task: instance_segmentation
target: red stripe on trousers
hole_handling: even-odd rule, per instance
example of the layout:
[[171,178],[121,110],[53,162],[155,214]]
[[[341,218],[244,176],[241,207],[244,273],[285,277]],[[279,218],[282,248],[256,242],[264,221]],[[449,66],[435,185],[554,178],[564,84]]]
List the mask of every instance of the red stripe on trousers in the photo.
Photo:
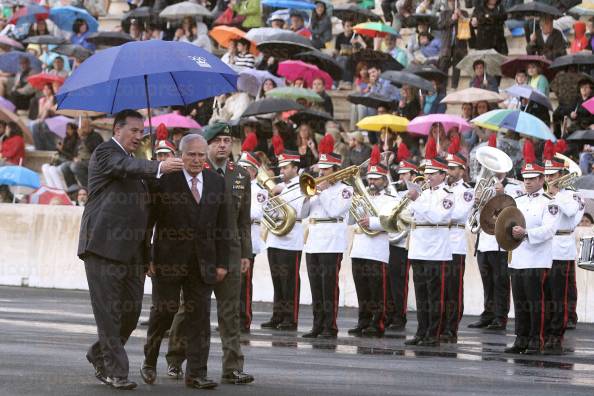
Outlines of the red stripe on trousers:
[[408,290],[409,280],[410,262],[408,258],[407,257],[406,264],[405,285],[404,289],[403,302],[403,316],[406,316],[407,312],[407,304]]
[[247,267],[246,276],[246,313],[247,323],[247,328],[249,328],[252,320],[251,309],[251,281],[250,283],[251,275],[251,265]]
[[437,336],[441,335],[442,327],[441,329],[442,323],[443,312],[444,302],[444,295],[445,283],[445,279],[443,275],[444,271],[445,263],[444,261],[440,266],[440,300],[439,313],[440,311],[438,326]]
[[383,263],[381,263],[382,273],[382,283],[383,297],[382,295],[383,302],[382,311],[379,324],[379,328],[382,333],[385,329],[385,327],[384,323],[386,316],[387,294],[386,273],[386,265]]
[[544,344],[544,326],[545,312],[545,308],[544,306],[545,304],[544,287],[547,276],[547,271],[545,270],[542,276],[541,285],[541,302],[540,300],[541,308],[541,316],[539,334],[541,348]]
[[299,301],[299,253],[296,254],[295,267],[295,278],[294,299],[294,313],[293,311],[294,323],[296,324],[298,323]]
[[333,296],[334,303],[333,308],[333,329],[336,330],[338,329],[337,326],[338,302],[339,296],[338,284],[339,280],[339,275],[341,256],[340,254],[337,254],[336,270],[335,281],[335,286]]

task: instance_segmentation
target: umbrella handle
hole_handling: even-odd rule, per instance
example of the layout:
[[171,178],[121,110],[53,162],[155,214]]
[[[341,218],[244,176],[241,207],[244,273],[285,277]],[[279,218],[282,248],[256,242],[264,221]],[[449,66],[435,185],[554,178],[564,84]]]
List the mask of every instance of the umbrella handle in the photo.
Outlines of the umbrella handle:
[[149,125],[150,140],[151,148],[151,160],[155,160],[154,148],[155,144],[155,137],[153,133],[152,126],[151,109],[149,92],[148,83],[148,75],[145,74],[144,77],[145,86],[145,90],[147,105],[147,110]]

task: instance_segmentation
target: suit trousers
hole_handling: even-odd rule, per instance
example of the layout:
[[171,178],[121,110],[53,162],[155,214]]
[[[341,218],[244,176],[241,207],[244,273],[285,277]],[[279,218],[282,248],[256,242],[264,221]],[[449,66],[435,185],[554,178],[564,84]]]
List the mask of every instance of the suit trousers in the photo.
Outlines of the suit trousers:
[[314,332],[329,332],[337,334],[338,330],[336,321],[338,312],[339,296],[339,273],[341,265],[342,253],[307,253],[306,259],[308,274],[312,296],[313,324],[312,328]]
[[544,268],[534,268],[532,269],[510,269],[513,299],[515,314],[515,333],[517,337],[516,342],[525,345],[531,341],[536,342],[543,346],[544,340],[545,288],[549,270]]
[[444,299],[445,277],[445,269],[449,261],[411,260],[413,271],[413,279],[415,291],[417,310],[417,316],[418,326],[416,336],[422,338],[434,338],[439,337],[441,330],[441,320],[443,311]]
[[497,318],[506,324],[510,307],[510,277],[508,271],[508,253],[505,251],[494,251],[480,252],[477,252],[477,261],[483,285],[484,295],[484,308],[481,316],[481,320],[488,321],[492,321]]
[[252,314],[253,285],[253,275],[254,261],[255,257],[252,257],[248,268],[246,272],[241,274],[241,282],[240,305],[240,324],[242,329],[249,330],[251,325],[253,315]]
[[371,326],[382,332],[385,330],[386,311],[387,301],[387,264],[373,260],[356,258],[352,258],[352,270],[358,301],[358,322],[357,327],[364,328]]
[[190,378],[206,376],[210,342],[210,299],[212,292],[212,286],[204,283],[197,272],[184,276],[158,276],[153,278],[153,305],[151,309],[147,334],[147,342],[144,348],[145,362],[148,366],[156,367],[161,342],[164,334],[171,327],[174,317],[178,310],[180,298],[180,290],[183,291],[184,299],[185,319],[183,323],[184,328],[180,329],[181,338],[179,341],[183,343],[188,360],[186,374]]
[[273,248],[268,248],[267,251],[270,269],[274,292],[272,321],[278,324],[282,323],[293,324],[298,324],[300,289],[300,277],[299,273],[302,251],[296,251]]
[[389,266],[389,276],[390,286],[389,288],[391,292],[390,299],[388,303],[388,311],[391,316],[391,320],[392,324],[405,324],[407,321],[407,312],[408,290],[410,264],[408,258],[408,251],[404,248],[390,245]]
[[140,254],[135,256],[130,263],[120,263],[88,253],[84,261],[92,308],[96,323],[99,340],[90,347],[87,353],[88,360],[105,368],[106,376],[119,377],[127,377],[129,372],[129,361],[124,347],[130,335],[136,327],[142,306],[143,291],[145,275],[145,269],[140,259]]
[[575,261],[571,260],[554,260],[547,279],[546,289],[545,306],[546,311],[545,320],[545,335],[560,338],[564,335],[570,312],[569,307],[570,273],[572,268],[575,268]]
[[463,282],[465,269],[465,263],[466,255],[462,255],[454,254],[452,261],[447,262],[445,274],[444,305],[442,321],[442,333],[450,333],[457,336],[458,330],[458,326],[463,314],[464,308],[464,286]]

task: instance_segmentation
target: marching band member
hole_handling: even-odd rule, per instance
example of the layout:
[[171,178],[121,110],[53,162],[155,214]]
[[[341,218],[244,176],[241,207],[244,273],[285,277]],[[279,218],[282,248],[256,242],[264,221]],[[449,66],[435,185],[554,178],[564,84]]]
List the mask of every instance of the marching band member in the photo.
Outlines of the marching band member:
[[447,155],[448,166],[448,188],[453,194],[455,204],[450,225],[450,240],[453,258],[446,268],[444,297],[445,305],[444,310],[441,340],[445,342],[457,343],[458,326],[464,312],[464,285],[463,281],[467,248],[466,223],[474,202],[474,189],[463,180],[466,168],[466,158],[461,154],[456,152],[458,148],[453,141],[450,150],[455,152]]
[[[583,216],[585,204],[575,190],[570,188],[560,188],[555,181],[567,173],[564,163],[558,162],[551,158],[545,161],[545,178],[548,185],[548,193],[554,197],[555,203],[559,208],[558,228],[553,239],[553,263],[547,280],[548,286],[546,291],[547,297],[547,325],[545,329],[545,335],[544,354],[563,354],[562,340],[569,319],[570,307],[570,290],[571,284],[570,280],[572,272],[575,282],[575,260],[577,248],[574,231]],[[552,157],[550,146],[554,145],[548,140],[545,146],[545,157],[550,152]]]
[[[262,328],[295,331],[297,327],[299,310],[300,280],[299,272],[303,245],[303,229],[299,215],[294,226],[286,235],[278,236],[269,231],[266,243],[267,251],[274,291],[273,315],[269,321],[261,324]],[[299,214],[302,208],[303,200],[299,187],[299,175],[300,157],[298,152],[292,151],[285,151],[277,155],[278,164],[284,183],[277,184],[275,193],[282,194],[282,198]]]
[[404,345],[439,346],[441,314],[443,308],[444,286],[444,274],[447,262],[452,260],[452,252],[449,237],[449,225],[454,207],[453,194],[446,188],[445,181],[447,169],[447,162],[440,158],[436,158],[436,147],[434,139],[429,139],[426,148],[425,173],[429,187],[420,193],[416,190],[410,190],[407,195],[411,201],[410,208],[414,221],[411,231],[408,257],[412,265],[417,308],[418,327],[414,338],[407,340]]
[[[309,217],[309,232],[304,248],[312,297],[313,323],[311,331],[303,335],[304,338],[336,338],[338,331],[336,320],[338,311],[339,297],[339,286],[338,282],[342,256],[347,247],[347,233],[346,216],[350,207],[353,193],[353,188],[341,182],[333,183],[323,181],[317,184],[318,194],[310,198],[306,198],[303,206],[302,217]],[[319,144],[320,157],[317,165],[320,171],[320,177],[327,177],[340,169],[341,159],[340,155],[332,153],[334,142],[332,135],[326,135]]]
[[552,265],[552,240],[557,228],[559,207],[543,189],[544,179],[544,168],[536,163],[531,141],[527,140],[524,144],[524,154],[525,164],[521,170],[527,194],[515,198],[517,207],[522,213],[526,222],[526,228],[517,225],[512,228],[512,238],[523,241],[513,252],[511,261],[509,265],[515,314],[515,329],[516,339],[513,345],[505,349],[505,353],[538,354],[542,349],[544,338],[544,295],[546,280],[549,271]]
[[[381,227],[378,216],[366,216],[360,219],[353,239],[351,253],[353,278],[357,294],[359,311],[357,327],[349,330],[348,334],[356,336],[382,336],[385,330],[385,325],[388,294],[387,285],[387,266],[389,259],[389,240],[388,235]],[[374,145],[366,175],[370,200],[377,209],[387,205],[394,206],[397,202],[397,198],[386,194],[385,189],[387,185],[387,174],[388,170],[380,161],[379,147]],[[375,235],[369,235],[362,231],[361,227],[380,232]],[[355,219],[350,215],[348,224],[355,224]]]

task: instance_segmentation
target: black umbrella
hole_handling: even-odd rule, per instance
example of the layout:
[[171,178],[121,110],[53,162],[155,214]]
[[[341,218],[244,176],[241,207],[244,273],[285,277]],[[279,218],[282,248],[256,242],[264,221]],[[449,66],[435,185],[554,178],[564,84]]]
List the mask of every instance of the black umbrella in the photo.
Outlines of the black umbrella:
[[266,55],[274,57],[278,59],[289,59],[298,53],[306,51],[313,51],[315,48],[310,40],[298,34],[291,31],[282,31],[272,35],[257,45],[257,48]]
[[307,109],[305,107],[292,100],[287,99],[269,98],[264,98],[266,99],[259,100],[252,103],[248,106],[242,115],[244,117],[273,113],[282,112],[292,110],[297,110],[299,111]]
[[434,90],[433,86],[431,82],[427,80],[409,72],[403,71],[386,71],[381,74],[381,78],[383,78],[389,81],[394,85],[401,87],[402,85],[406,85],[418,88],[419,89],[427,91],[432,91]]
[[428,80],[435,80],[440,81],[447,78],[447,74],[440,70],[432,64],[426,65],[419,65],[411,64],[403,71],[409,72]]
[[76,58],[82,60],[86,59],[94,53],[90,50],[77,44],[63,44],[53,49],[52,52],[70,57]]
[[594,141],[594,130],[587,129],[589,130],[579,130],[572,133],[566,138],[566,140],[573,141]]
[[157,15],[153,10],[152,7],[142,6],[144,7],[139,7],[124,14],[122,19],[123,21],[127,21],[133,19],[149,19]]
[[382,70],[401,70],[405,67],[395,60],[390,54],[366,48],[353,53],[352,57],[355,64],[362,62],[366,63],[369,65],[376,65],[380,66]]
[[26,44],[51,45],[58,45],[66,43],[68,41],[63,38],[58,37],[50,35],[41,35],[29,37],[22,42]]
[[334,7],[333,10],[332,15],[343,21],[347,20],[351,20],[355,24],[371,21],[381,22],[382,21],[381,17],[370,10],[358,6],[354,4],[342,4]]
[[313,51],[308,51],[297,54],[292,58],[298,60],[299,60],[315,65],[322,70],[326,71],[334,80],[342,80],[343,71],[342,67],[338,64],[334,58],[328,55],[323,52],[318,50]]
[[594,54],[572,54],[568,55],[560,56],[553,61],[549,67],[549,69],[555,69],[564,68],[571,65],[575,65],[579,66],[582,65],[586,65],[590,66],[594,65]]
[[549,15],[555,17],[560,17],[564,14],[557,8],[537,1],[533,1],[528,3],[520,4],[510,8],[507,13],[515,17],[519,17],[521,18],[529,16],[536,16],[536,17]]
[[405,19],[403,23],[403,27],[410,28],[416,28],[420,24],[426,24],[432,28],[432,29],[436,29],[438,24],[438,17],[434,15],[428,14],[418,13],[416,13]]
[[374,93],[368,94],[354,94],[348,95],[347,100],[352,103],[362,105],[367,107],[376,108],[376,109],[381,106],[389,108],[393,106],[394,102],[393,100],[385,96]]
[[99,31],[88,35],[87,41],[94,44],[98,46],[117,46],[133,41],[135,41],[130,35],[123,32]]
[[[307,109],[299,111],[291,116],[289,117],[292,122],[298,125],[302,123],[309,122],[324,123],[327,121],[333,120],[333,117],[329,114],[323,111],[316,110],[308,108]],[[321,130],[320,133],[324,133]]]

